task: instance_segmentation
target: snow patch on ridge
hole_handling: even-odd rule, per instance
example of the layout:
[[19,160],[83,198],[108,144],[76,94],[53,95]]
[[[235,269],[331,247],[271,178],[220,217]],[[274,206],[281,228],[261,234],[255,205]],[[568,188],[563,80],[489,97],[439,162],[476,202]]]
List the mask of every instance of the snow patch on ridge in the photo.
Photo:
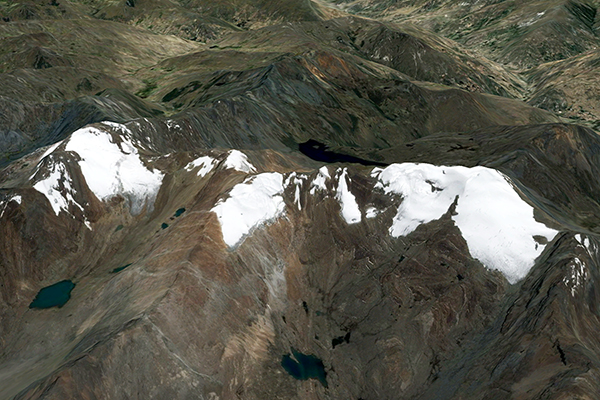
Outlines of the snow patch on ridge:
[[371,219],[376,217],[380,212],[380,211],[376,209],[377,208],[371,206],[365,210],[365,216],[367,219]]
[[581,287],[587,277],[587,272],[583,263],[579,258],[575,257],[569,265],[570,271],[570,276],[564,276],[563,281],[570,290],[572,296],[574,297],[579,287]]
[[33,185],[34,189],[43,194],[48,200],[56,216],[58,216],[61,210],[68,212],[68,208],[69,204],[73,204],[83,211],[83,207],[75,201],[74,197],[75,191],[72,185],[72,180],[68,173],[65,165],[61,162],[56,162],[51,164],[49,171],[49,175],[45,178]]
[[350,191],[348,187],[348,182],[350,179],[347,174],[347,169],[344,168],[338,180],[338,186],[336,196],[336,198],[340,204],[341,208],[341,213],[346,223],[351,224],[357,223],[361,221],[361,212],[353,194]]
[[375,168],[371,174],[379,180],[376,186],[388,194],[393,193],[404,197],[390,228],[390,234],[395,237],[408,235],[420,225],[440,218],[456,202],[455,214],[452,218],[466,240],[471,255],[489,268],[501,271],[511,283],[515,283],[527,274],[546,245],[535,240],[535,236],[543,237],[550,241],[558,232],[536,221],[533,216],[533,208],[521,199],[509,182],[508,178],[496,170],[480,167],[469,168],[458,166],[451,167],[422,164],[405,163],[391,165],[385,169]]
[[230,150],[228,156],[225,161],[225,168],[232,169],[242,172],[248,173],[255,172],[256,168],[249,162],[246,155],[240,151],[236,150]]
[[327,190],[326,181],[331,179],[328,169],[325,165],[319,169],[318,175],[311,184],[310,195],[314,195],[318,189],[323,191]]
[[580,245],[585,248],[590,256],[594,256],[597,252],[597,251],[594,244],[592,243],[588,237],[584,237],[583,238],[581,234],[577,234],[576,233],[575,238]]
[[127,136],[127,137],[131,137],[132,133],[130,129],[128,129],[125,125],[118,123],[110,121],[102,121],[101,123],[106,126],[108,126]]
[[298,210],[302,210],[301,197],[301,188],[305,181],[308,177],[303,174],[297,174],[295,171],[289,174],[284,183],[284,187],[286,188],[293,184],[295,186],[294,199],[294,203],[297,206]]
[[191,171],[196,168],[201,167],[197,172],[197,176],[202,177],[206,176],[215,166],[218,161],[209,156],[203,156],[198,158],[187,164],[185,168],[187,171]]
[[64,141],[60,141],[50,146],[43,154],[40,159],[43,159],[50,154],[56,150],[56,148]]
[[0,206],[2,210],[0,213],[0,217],[1,219],[9,203],[13,201],[20,205],[22,202],[22,197],[19,195],[13,195],[13,196],[4,201],[2,201],[0,202]]
[[168,119],[168,120],[165,121],[165,123],[168,129],[173,130],[177,129],[178,130],[182,130],[182,128],[179,124],[179,123],[173,120]]
[[[124,195],[130,200],[132,213],[139,213],[146,203],[152,205],[162,183],[163,175],[159,170],[150,170],[142,163],[137,149],[127,137],[121,137],[122,141],[118,144],[114,142],[112,136],[102,130],[92,127],[87,127],[74,132],[67,143],[65,150],[76,152],[80,157],[79,166],[90,190],[101,200],[106,200],[118,194]],[[103,124],[110,126],[124,133],[131,133],[126,127],[120,124],[105,122]]]
[[285,206],[282,195],[284,187],[282,174],[274,172],[259,174],[248,178],[242,183],[235,185],[229,194],[229,198],[220,201],[211,209],[217,216],[220,223],[224,241],[230,247],[234,247],[246,235],[253,229],[263,223],[278,217],[283,213]]

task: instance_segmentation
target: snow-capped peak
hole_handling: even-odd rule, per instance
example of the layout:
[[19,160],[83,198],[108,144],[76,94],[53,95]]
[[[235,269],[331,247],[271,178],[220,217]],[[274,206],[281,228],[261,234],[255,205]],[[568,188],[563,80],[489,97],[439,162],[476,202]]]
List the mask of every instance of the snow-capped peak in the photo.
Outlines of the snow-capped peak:
[[[112,135],[98,127],[88,126],[74,132],[69,138],[55,144],[47,149],[42,156],[42,160],[54,152],[60,144],[66,142],[65,151],[73,152],[78,155],[78,164],[87,185],[97,198],[101,200],[106,200],[118,194],[125,196],[130,200],[132,213],[139,213],[145,204],[152,205],[155,197],[162,182],[163,175],[160,171],[147,168],[142,162],[137,149],[130,140],[132,132],[123,125],[112,122],[101,123],[121,133],[120,142],[116,143]],[[34,188],[44,194],[50,202],[54,211],[58,215],[61,209],[67,211],[69,202],[84,210],[74,199],[75,190],[72,185],[72,180],[64,163],[69,161],[47,161],[48,175],[34,184]],[[36,172],[41,168],[41,163]]]
[[[119,144],[115,143],[112,136],[106,132],[94,127],[87,127],[74,132],[68,140],[65,150],[76,152],[80,156],[79,166],[90,190],[101,200],[106,200],[118,194],[124,195],[130,200],[132,213],[139,213],[146,203],[152,204],[162,182],[163,175],[160,171],[148,169],[142,162],[137,149],[128,138],[122,137]],[[110,126],[123,132],[128,132],[126,127],[111,122]]]
[[242,172],[249,173],[256,172],[256,168],[249,162],[246,155],[240,151],[236,150],[231,150],[228,155],[225,161],[225,168],[232,169]]
[[438,219],[457,201],[455,212],[452,218],[467,242],[471,255],[489,268],[501,271],[512,284],[526,276],[545,246],[534,238],[538,236],[551,240],[558,232],[534,220],[533,208],[520,198],[506,176],[495,170],[483,167],[441,166],[422,164],[404,163],[391,165],[384,169],[374,169],[372,175],[378,179],[377,187],[381,188],[386,193],[394,193],[402,196],[402,202],[390,228],[390,234],[395,237],[409,235],[418,225]]
[[229,197],[217,203],[211,211],[215,212],[220,222],[224,241],[230,248],[239,243],[241,239],[257,226],[265,222],[276,218],[284,212],[284,203],[282,195],[283,189],[283,177],[281,173],[273,172],[259,174],[248,178],[242,183],[235,185],[229,193]]

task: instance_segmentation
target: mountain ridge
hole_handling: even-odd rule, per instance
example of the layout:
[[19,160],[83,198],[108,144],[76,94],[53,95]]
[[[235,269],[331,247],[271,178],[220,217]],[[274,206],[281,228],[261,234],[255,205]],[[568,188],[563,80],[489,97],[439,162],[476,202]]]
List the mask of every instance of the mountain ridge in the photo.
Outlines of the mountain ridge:
[[[584,85],[594,84],[596,14],[594,2],[429,2],[419,1],[385,2],[234,1],[93,0],[84,2],[0,1],[0,82],[0,307],[0,397],[19,399],[109,398],[228,399],[462,399],[537,399],[596,398],[599,365],[598,312],[599,147],[595,97]],[[34,302],[43,289],[67,281],[66,302],[45,309]],[[291,374],[287,359],[304,369],[303,360],[314,360],[315,373]],[[556,45],[561,34],[572,47]]]

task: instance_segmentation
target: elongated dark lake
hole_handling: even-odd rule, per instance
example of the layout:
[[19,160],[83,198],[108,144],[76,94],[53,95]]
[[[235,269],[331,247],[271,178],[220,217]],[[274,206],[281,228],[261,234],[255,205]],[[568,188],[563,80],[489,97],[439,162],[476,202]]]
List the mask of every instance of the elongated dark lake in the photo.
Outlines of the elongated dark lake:
[[353,156],[341,153],[339,153],[329,150],[328,146],[312,139],[306,142],[298,144],[299,151],[310,158],[317,161],[331,163],[345,162],[350,163],[355,163],[370,166],[386,166],[389,164],[367,160]]
[[326,373],[323,362],[320,359],[313,355],[306,355],[297,351],[292,348],[292,354],[287,354],[282,357],[281,366],[293,377],[299,380],[318,379],[324,387],[328,387],[326,379]]
[[111,273],[117,273],[123,270],[132,265],[131,263],[124,265],[120,267],[118,267],[112,270]]
[[41,289],[38,293],[35,298],[29,306],[29,308],[35,308],[44,309],[54,307],[62,307],[71,298],[71,292],[76,285],[70,280],[65,280]]

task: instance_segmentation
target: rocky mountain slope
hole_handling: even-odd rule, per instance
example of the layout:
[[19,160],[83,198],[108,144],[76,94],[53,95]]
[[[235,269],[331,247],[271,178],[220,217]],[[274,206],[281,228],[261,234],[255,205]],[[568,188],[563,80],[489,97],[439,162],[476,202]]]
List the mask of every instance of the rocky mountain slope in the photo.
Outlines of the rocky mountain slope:
[[351,2],[259,1],[60,0],[56,1],[0,1],[0,314],[0,398],[13,399],[344,399],[597,399],[600,368],[599,309],[600,159],[595,85],[596,5],[592,2],[534,2],[356,1]]

